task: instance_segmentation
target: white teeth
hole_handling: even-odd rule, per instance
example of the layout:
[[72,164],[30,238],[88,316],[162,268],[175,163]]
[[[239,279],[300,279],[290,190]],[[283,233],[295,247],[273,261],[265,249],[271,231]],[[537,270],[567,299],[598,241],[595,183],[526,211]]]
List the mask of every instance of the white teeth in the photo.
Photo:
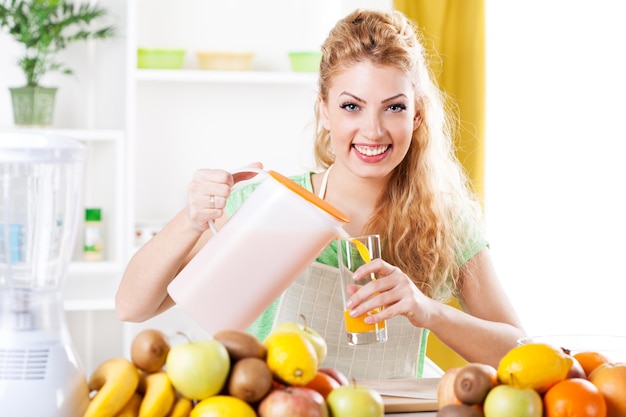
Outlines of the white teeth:
[[379,155],[385,152],[389,147],[389,145],[366,146],[362,145],[356,145],[355,143],[354,148],[360,153],[369,156],[374,156]]

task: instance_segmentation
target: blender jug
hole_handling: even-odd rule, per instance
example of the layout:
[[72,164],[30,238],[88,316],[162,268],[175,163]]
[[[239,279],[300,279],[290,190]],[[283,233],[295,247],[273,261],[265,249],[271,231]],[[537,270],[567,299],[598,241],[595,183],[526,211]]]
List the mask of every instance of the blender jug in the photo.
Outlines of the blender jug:
[[256,172],[265,177],[247,199],[218,232],[210,222],[214,235],[168,286],[168,292],[177,305],[210,334],[226,329],[245,330],[287,287],[319,254],[336,236],[346,234],[340,226],[350,221],[347,216],[319,197],[277,172],[247,168],[239,170]]
[[78,214],[80,208],[86,150],[79,142],[64,137],[32,133],[0,133],[0,408],[2,415],[55,416],[82,416],[89,401],[87,382],[69,336],[63,304],[63,286],[75,242]]

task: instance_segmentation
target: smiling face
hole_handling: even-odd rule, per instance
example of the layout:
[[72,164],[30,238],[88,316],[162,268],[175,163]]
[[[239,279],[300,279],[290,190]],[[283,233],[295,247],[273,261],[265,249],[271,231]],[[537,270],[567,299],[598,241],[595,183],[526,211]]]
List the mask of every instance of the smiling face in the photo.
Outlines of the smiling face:
[[404,72],[392,66],[375,65],[365,60],[336,74],[328,91],[327,100],[319,103],[321,122],[324,128],[330,131],[331,145],[335,155],[335,165],[341,165],[359,177],[372,178],[388,177],[406,156],[411,143],[412,133],[419,126],[420,118],[416,108],[414,91],[410,80]]

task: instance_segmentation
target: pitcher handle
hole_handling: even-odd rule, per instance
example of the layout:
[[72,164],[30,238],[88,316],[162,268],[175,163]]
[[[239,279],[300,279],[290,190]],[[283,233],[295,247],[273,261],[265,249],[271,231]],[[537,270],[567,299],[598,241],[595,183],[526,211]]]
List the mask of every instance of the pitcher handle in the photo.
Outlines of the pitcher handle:
[[[244,172],[254,172],[258,174],[267,174],[267,171],[262,169],[249,166],[243,166],[245,167],[238,168],[229,172],[233,174]],[[211,218],[208,222],[210,228],[213,234],[216,235],[218,234],[218,230],[217,230],[213,220]],[[231,192],[234,191],[241,182],[237,182],[239,183],[235,183],[231,189]]]

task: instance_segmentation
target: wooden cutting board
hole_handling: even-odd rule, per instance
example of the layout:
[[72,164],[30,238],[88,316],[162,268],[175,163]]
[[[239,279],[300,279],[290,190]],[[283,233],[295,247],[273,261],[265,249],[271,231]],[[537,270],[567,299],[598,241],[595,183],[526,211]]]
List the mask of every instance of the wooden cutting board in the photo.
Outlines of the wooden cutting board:
[[[380,380],[363,380],[358,382],[358,385],[362,385],[373,389],[379,392],[382,396],[386,413],[418,412],[425,411],[437,411],[437,385],[440,378],[421,378],[417,379],[402,379]],[[420,396],[424,398],[413,398]]]

